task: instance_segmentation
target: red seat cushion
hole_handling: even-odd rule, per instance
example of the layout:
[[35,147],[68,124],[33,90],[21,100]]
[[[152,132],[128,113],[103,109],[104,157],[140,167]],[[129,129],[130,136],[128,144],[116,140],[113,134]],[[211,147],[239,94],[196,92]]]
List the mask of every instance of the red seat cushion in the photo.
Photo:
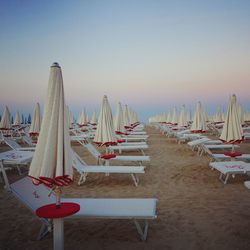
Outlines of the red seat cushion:
[[107,160],[110,159],[114,158],[117,156],[114,154],[107,154],[105,155],[101,155],[100,158],[103,159]]
[[240,156],[243,154],[239,152],[226,152],[223,154],[227,156],[234,157]]

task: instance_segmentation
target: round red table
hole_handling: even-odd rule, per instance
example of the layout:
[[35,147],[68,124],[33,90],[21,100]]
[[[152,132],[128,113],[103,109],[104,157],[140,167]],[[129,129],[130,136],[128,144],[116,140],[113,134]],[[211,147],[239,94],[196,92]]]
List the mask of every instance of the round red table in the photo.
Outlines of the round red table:
[[53,234],[54,250],[60,250],[64,249],[64,229],[63,218],[72,215],[76,213],[80,210],[80,205],[75,203],[69,202],[62,202],[58,208],[55,203],[46,205],[39,208],[36,211],[37,216],[41,217],[42,218],[46,218],[53,219]]

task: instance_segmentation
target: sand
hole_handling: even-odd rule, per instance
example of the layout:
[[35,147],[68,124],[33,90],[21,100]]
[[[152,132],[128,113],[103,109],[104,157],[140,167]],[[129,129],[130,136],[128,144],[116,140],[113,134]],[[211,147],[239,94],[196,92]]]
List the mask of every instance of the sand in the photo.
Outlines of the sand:
[[[147,127],[146,131],[150,135],[148,145],[147,154],[151,156],[151,162],[144,175],[140,175],[140,186],[135,187],[129,175],[112,175],[108,176],[97,174],[89,175],[85,184],[81,186],[76,185],[79,174],[75,174],[74,184],[64,189],[64,196],[69,197],[154,197],[158,199],[157,210],[158,218],[150,222],[147,242],[140,241],[133,222],[128,220],[89,219],[65,220],[65,249],[127,249],[176,249],[200,249],[241,250],[250,248],[250,191],[244,187],[243,182],[250,178],[246,176],[238,176],[234,179],[230,179],[228,185],[224,185],[218,180],[219,173],[208,168],[208,160],[206,156],[200,157],[185,144],[177,144],[173,138],[168,138],[155,129]],[[0,184],[0,249],[52,249],[53,241],[51,233],[40,241],[35,240],[41,224],[34,214],[9,193],[4,190],[2,182]],[[90,164],[94,164],[95,160],[80,145],[74,144],[74,149]],[[14,169],[7,173],[10,181],[14,181],[20,177]],[[250,152],[250,143],[243,143],[240,148],[245,152]],[[1,146],[1,150],[7,149]]]

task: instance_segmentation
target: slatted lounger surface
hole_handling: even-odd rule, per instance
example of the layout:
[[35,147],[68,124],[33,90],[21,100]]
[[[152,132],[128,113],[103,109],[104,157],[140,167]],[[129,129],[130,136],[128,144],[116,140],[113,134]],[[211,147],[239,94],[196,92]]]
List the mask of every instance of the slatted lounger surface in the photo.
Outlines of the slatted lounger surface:
[[92,173],[119,174],[130,174],[134,182],[135,186],[138,186],[139,182],[139,178],[138,178],[137,174],[141,174],[145,173],[144,168],[143,166],[99,166],[101,165],[93,166],[94,165],[89,166],[72,150],[73,161],[73,165],[76,170],[80,173],[80,177],[78,183],[80,185],[86,181],[86,178],[88,173]]
[[26,151],[10,150],[11,151],[7,151],[0,153],[0,172],[2,173],[5,184],[5,187],[8,191],[9,189],[9,183],[7,175],[5,169],[5,164],[15,166],[18,170],[21,175],[21,172],[19,168],[19,165],[25,165],[32,161],[33,153],[35,152],[30,151]]
[[[80,211],[67,219],[75,218],[79,219],[84,218],[94,218],[117,219],[130,219],[134,221],[139,234],[142,240],[146,240],[148,229],[148,220],[157,218],[156,209],[157,199],[153,198],[114,198],[67,198],[63,198],[61,202],[74,202],[80,204]],[[35,213],[36,209],[44,205],[54,203],[56,199],[54,193],[48,196],[49,190],[43,185],[35,186],[29,177],[25,177],[9,186],[13,194]],[[52,222],[46,219],[40,219],[43,223],[42,227],[38,236],[38,239],[43,238],[48,232],[52,230]],[[142,227],[138,220],[143,220],[144,224]]]
[[27,151],[35,151],[35,147],[24,147],[20,146],[17,142],[12,139],[4,137],[4,141],[8,146],[14,150]]
[[[217,161],[221,161],[230,160],[231,158],[231,157],[224,154],[209,154],[209,155],[213,160]],[[250,154],[243,154],[240,156],[232,157],[235,159],[243,161],[250,161]]]
[[120,146],[110,146],[106,148],[111,152],[118,151],[119,151],[120,154],[123,151],[141,151],[142,153],[143,155],[144,153],[143,149],[144,151],[144,149],[148,149],[148,145],[144,145],[132,146],[124,146],[120,145],[122,146],[118,145]]
[[226,162],[210,162],[209,165],[212,169],[215,169],[219,171],[220,173],[219,179],[225,184],[226,184],[231,174],[233,177],[237,174],[250,174],[250,164],[245,162],[239,161],[228,161]]
[[138,155],[134,156],[124,155],[126,156],[120,155],[116,155],[113,157],[109,159],[107,156],[105,160],[105,156],[103,159],[101,153],[90,143],[86,143],[88,144],[82,144],[98,161],[101,160],[103,160],[107,166],[108,164],[109,166],[109,161],[115,160],[122,161],[129,161],[138,162],[141,166],[142,164],[142,162],[149,162],[151,157],[143,155],[142,156]]

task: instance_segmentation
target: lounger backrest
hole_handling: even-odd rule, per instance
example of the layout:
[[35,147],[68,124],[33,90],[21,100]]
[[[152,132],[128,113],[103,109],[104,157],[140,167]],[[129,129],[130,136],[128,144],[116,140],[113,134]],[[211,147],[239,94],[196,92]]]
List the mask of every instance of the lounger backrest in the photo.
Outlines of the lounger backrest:
[[0,132],[0,142],[4,141],[4,138],[1,131]]
[[96,148],[90,143],[86,143],[88,144],[84,144],[84,146],[97,160],[99,158],[100,154]]
[[18,198],[28,207],[34,212],[38,208],[44,205],[54,203],[56,199],[54,193],[51,193],[50,197],[49,194],[50,190],[47,187],[42,184],[37,186],[32,183],[32,179],[29,177],[25,177],[18,181],[17,181],[10,185],[10,188],[14,195]]
[[84,166],[88,166],[87,165],[81,157],[72,149],[72,153],[73,167],[77,170],[81,172],[82,171],[82,167]]
[[17,142],[12,139],[4,137],[4,142],[13,149],[15,150],[16,149],[22,148],[21,147]]
[[34,146],[34,145],[31,138],[29,136],[25,135],[23,135],[22,138],[24,141],[25,142],[30,146]]

